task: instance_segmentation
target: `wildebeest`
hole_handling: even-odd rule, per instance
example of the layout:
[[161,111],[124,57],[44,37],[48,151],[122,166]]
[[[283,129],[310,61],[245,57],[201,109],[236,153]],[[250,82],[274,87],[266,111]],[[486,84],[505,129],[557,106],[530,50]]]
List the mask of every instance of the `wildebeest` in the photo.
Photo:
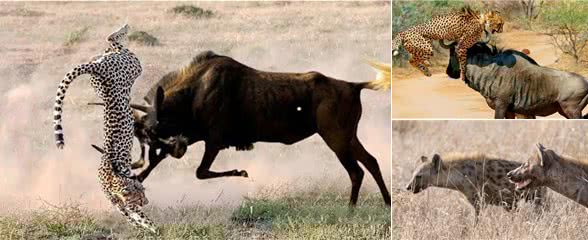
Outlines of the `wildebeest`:
[[[506,118],[514,118],[515,114],[520,114],[532,118],[536,116],[547,116],[557,112],[567,118],[582,118],[582,111],[588,102],[588,81],[583,77],[577,74],[540,66],[531,58],[524,53],[511,49],[503,50],[483,42],[479,42],[468,50],[467,57],[466,85],[477,91],[485,98],[488,105],[495,110],[495,118],[499,119]],[[440,45],[450,50],[450,58],[446,73],[453,78],[459,78],[459,66],[455,49],[455,43],[447,45],[440,41]]]
[[[199,141],[205,141],[205,152],[201,163],[196,172],[196,178],[203,179],[230,176],[249,176],[245,170],[237,170],[214,172],[209,170],[215,158],[220,150],[233,146],[238,150],[251,150],[255,142],[277,142],[287,144],[292,144],[318,133],[337,157],[349,174],[352,185],[350,205],[356,204],[364,173],[357,161],[361,162],[374,178],[380,190],[386,204],[390,206],[390,196],[384,181],[377,161],[362,145],[357,136],[357,130],[362,110],[360,98],[361,89],[385,90],[390,87],[390,78],[381,77],[377,80],[358,83],[348,82],[334,79],[317,72],[297,73],[281,73],[260,71],[244,65],[229,57],[218,55],[210,51],[198,54],[186,68],[166,74],[148,93],[145,98],[149,105],[132,105],[146,114],[137,117],[135,126],[143,129],[135,129],[150,139],[143,142],[156,143],[167,148],[156,154],[157,147],[150,146],[149,155],[149,166],[136,177],[142,182],[150,172],[168,153]],[[163,143],[161,139],[172,139],[172,143]],[[182,153],[175,153],[175,157],[181,157]]]

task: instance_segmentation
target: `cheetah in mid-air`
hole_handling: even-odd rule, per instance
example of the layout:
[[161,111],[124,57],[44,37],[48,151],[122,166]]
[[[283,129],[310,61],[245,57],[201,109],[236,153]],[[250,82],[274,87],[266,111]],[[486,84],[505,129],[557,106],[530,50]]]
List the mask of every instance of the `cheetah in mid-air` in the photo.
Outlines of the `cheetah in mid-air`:
[[79,65],[69,72],[61,82],[58,89],[54,107],[54,128],[57,147],[61,149],[64,145],[63,127],[61,123],[63,102],[66,91],[73,80],[80,75],[87,74],[91,75],[91,84],[98,96],[104,103],[104,148],[99,169],[99,179],[103,190],[113,205],[135,226],[140,226],[156,233],[156,228],[152,221],[145,216],[141,209],[148,203],[142,184],[133,178],[130,168],[134,121],[130,103],[130,96],[131,88],[135,80],[140,76],[142,69],[139,59],[128,49],[123,46],[121,42],[128,32],[128,28],[126,24],[106,38],[110,45],[103,54],[95,57],[88,63]]
[[433,48],[431,44],[431,40],[448,40],[457,41],[456,51],[459,60],[461,79],[465,81],[465,70],[467,59],[467,49],[474,45],[481,37],[484,32],[489,33],[501,33],[504,23],[502,18],[497,11],[491,11],[481,14],[472,10],[468,7],[464,7],[461,11],[434,17],[430,20],[424,23],[409,28],[401,32],[393,39],[392,43],[393,55],[397,55],[401,43],[412,56],[409,61],[411,65],[419,69],[425,75],[429,77],[432,76],[427,66],[431,64],[428,61],[433,54]]

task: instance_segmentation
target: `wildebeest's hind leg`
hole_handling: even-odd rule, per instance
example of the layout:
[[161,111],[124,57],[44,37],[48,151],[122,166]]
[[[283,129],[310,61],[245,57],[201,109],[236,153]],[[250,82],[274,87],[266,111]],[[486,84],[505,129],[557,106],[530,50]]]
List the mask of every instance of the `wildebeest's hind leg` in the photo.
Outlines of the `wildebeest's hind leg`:
[[582,111],[585,106],[586,106],[588,95],[587,95],[580,101],[573,100],[569,101],[564,101],[559,103],[560,107],[567,117],[567,118],[574,119],[582,119]]
[[[353,126],[351,121],[357,122],[359,119],[359,114],[356,114],[361,111],[361,107],[359,107],[359,112],[357,109],[350,109],[349,114],[345,116],[337,116],[341,112],[337,111],[337,105],[353,108],[354,103],[343,102],[341,103],[329,102],[331,103],[322,103],[317,110],[317,132],[323,139],[331,150],[334,151],[339,160],[347,171],[351,180],[352,190],[351,188],[350,206],[355,206],[357,202],[359,192],[364,175],[363,171],[355,159],[353,158],[351,148],[351,140],[357,128]],[[357,118],[357,120],[341,121],[342,117],[349,119]],[[340,126],[340,124],[346,124],[346,126]],[[354,126],[358,126],[356,122]]]
[[391,198],[384,181],[377,161],[363,146],[360,142],[356,135],[351,142],[351,146],[353,158],[359,160],[370,173],[376,182],[380,190],[386,204],[386,205],[391,206]]
[[235,169],[230,171],[220,172],[214,172],[209,170],[221,148],[214,144],[211,144],[207,142],[205,144],[205,152],[202,160],[200,165],[196,171],[196,177],[199,179],[205,179],[221,177],[235,176],[248,177],[248,173],[244,170],[239,171]]

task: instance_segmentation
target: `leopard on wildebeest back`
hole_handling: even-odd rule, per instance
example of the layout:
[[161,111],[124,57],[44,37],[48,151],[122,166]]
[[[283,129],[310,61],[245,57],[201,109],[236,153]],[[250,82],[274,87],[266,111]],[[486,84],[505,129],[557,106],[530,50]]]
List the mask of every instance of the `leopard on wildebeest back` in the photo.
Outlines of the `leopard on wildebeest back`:
[[474,45],[481,37],[484,32],[489,33],[502,32],[504,22],[498,11],[491,11],[479,14],[468,7],[464,7],[458,12],[437,16],[426,22],[409,28],[397,34],[392,43],[393,55],[397,55],[399,47],[403,45],[407,52],[412,55],[409,61],[410,64],[420,70],[425,75],[430,77],[431,75],[428,65],[431,65],[428,61],[433,55],[433,48],[430,40],[450,40],[459,42],[456,49],[459,58],[461,78],[465,81],[465,71],[467,56],[467,49]]

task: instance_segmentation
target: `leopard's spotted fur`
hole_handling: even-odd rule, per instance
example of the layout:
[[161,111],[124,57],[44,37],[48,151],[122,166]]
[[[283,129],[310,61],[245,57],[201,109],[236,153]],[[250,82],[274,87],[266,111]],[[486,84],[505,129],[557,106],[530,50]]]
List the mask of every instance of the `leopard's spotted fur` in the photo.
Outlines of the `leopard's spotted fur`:
[[427,66],[431,65],[428,61],[433,54],[433,49],[431,44],[431,40],[448,40],[457,41],[456,51],[459,60],[461,77],[465,82],[465,70],[467,58],[467,49],[474,45],[480,38],[485,30],[489,33],[502,32],[502,28],[504,23],[502,18],[496,10],[481,14],[466,7],[459,12],[434,17],[429,21],[419,25],[414,26],[406,30],[401,32],[393,39],[392,43],[393,55],[397,55],[400,45],[403,45],[407,52],[412,55],[409,61],[411,65],[417,68],[427,76],[432,76]]
[[141,209],[148,201],[144,193],[144,189],[140,182],[134,179],[130,169],[134,119],[130,105],[130,96],[131,88],[135,80],[140,76],[142,69],[140,62],[135,55],[121,44],[121,40],[128,34],[128,24],[117,31],[108,36],[107,40],[110,44],[109,48],[101,55],[94,58],[91,62],[79,65],[69,72],[61,82],[58,89],[54,109],[54,126],[56,143],[58,148],[63,148],[64,144],[63,132],[61,123],[63,102],[66,91],[73,80],[83,74],[91,74],[91,84],[97,94],[103,101],[105,105],[104,112],[104,150],[99,170],[99,179],[103,190],[111,202],[133,225],[143,227],[155,232],[156,229],[152,221],[145,216]]

